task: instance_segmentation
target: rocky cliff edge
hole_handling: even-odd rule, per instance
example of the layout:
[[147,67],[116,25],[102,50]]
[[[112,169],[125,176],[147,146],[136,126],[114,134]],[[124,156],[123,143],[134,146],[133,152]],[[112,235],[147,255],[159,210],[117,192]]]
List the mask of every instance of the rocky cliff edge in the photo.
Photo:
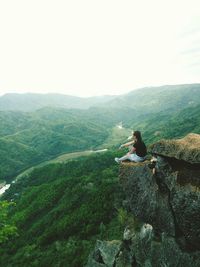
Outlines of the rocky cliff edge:
[[155,144],[150,148],[157,158],[156,169],[155,175],[150,168],[148,160],[142,163],[124,163],[120,165],[119,176],[119,180],[125,193],[126,197],[123,204],[129,213],[131,218],[127,224],[123,234],[123,240],[119,241],[97,241],[96,247],[89,257],[87,267],[95,266],[122,267],[131,267],[135,266],[148,267],[185,267],[189,266],[196,267],[200,267],[200,135],[196,134],[189,134],[185,138],[174,140],[163,140]]

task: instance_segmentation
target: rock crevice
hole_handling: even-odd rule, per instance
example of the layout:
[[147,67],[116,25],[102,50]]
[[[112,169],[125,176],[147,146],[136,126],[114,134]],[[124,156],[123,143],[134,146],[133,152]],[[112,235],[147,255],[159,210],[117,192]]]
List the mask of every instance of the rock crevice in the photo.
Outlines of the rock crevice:
[[[127,267],[139,266],[150,267],[158,266],[183,267],[187,266],[200,267],[200,163],[200,135],[194,134],[190,134],[184,138],[177,140],[164,140],[157,143],[152,146],[152,152],[157,156],[156,171],[155,176],[148,166],[149,162],[137,163],[124,163],[120,165],[119,176],[119,181],[126,195],[126,208],[132,216],[140,221],[141,225],[139,229],[134,227],[134,224],[127,226],[124,235],[124,239],[121,243],[119,251],[115,254],[112,265],[103,264],[98,266]],[[88,267],[97,265],[86,265]]]

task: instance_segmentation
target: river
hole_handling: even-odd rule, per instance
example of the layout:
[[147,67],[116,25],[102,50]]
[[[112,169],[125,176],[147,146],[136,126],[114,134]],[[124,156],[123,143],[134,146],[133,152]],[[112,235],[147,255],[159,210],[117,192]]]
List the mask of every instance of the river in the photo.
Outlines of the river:
[[[83,151],[77,153],[79,153],[79,157],[82,153],[98,153],[107,151],[109,149],[102,149],[100,150]],[[4,186],[0,188],[0,196],[3,195],[4,192],[9,188],[11,184],[5,184]],[[57,159],[64,156],[65,155],[70,155],[72,159],[73,157],[74,159],[73,154],[75,154],[76,156],[77,152],[73,152],[75,153],[68,153],[61,156],[57,157],[53,160],[51,160],[51,162],[52,162]],[[23,173],[17,176],[16,179],[20,178],[20,176],[24,174],[24,171]],[[32,171],[36,166],[29,168],[30,171]],[[49,162],[50,164],[50,161],[49,161],[47,161],[46,164]],[[12,183],[13,183],[16,181],[14,180]],[[26,173],[28,172],[26,171],[25,171]],[[44,162],[43,164],[45,165]],[[41,164],[37,165],[38,166]]]
[[7,184],[1,188],[0,191],[0,196],[9,188],[11,184]]

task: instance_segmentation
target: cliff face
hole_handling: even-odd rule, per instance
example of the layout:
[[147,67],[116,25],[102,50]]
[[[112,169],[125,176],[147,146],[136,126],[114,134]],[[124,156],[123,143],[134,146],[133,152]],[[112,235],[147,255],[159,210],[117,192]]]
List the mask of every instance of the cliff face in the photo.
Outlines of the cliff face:
[[[94,252],[90,255],[87,267],[92,266],[128,267],[135,266],[158,266],[162,267],[166,266],[179,267],[191,266],[196,267],[200,267],[200,135],[195,134],[191,134],[182,139],[167,141],[161,141],[152,146],[152,152],[157,155],[156,171],[155,175],[148,166],[149,162],[139,163],[124,163],[120,165],[120,182],[126,195],[126,199],[123,204],[133,217],[129,221],[123,235],[123,240],[114,243],[113,248],[115,252],[109,262],[105,260],[110,254],[112,243],[102,241],[98,241]],[[109,246],[109,251],[105,248]],[[95,259],[95,255],[99,255]]]

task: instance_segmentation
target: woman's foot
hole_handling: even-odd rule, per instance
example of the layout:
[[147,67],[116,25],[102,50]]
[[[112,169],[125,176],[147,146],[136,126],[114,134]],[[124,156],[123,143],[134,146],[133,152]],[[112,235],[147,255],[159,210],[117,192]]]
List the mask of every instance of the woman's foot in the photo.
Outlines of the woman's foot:
[[119,158],[115,157],[115,161],[119,164],[120,162]]

